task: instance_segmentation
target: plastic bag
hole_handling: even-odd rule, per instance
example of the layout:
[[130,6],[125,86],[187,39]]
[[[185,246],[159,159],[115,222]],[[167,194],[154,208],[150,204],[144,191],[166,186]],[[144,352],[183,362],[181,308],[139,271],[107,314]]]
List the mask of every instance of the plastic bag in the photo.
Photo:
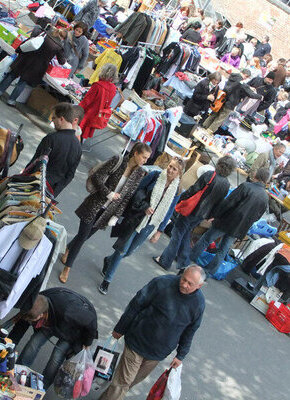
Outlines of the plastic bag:
[[40,35],[29,39],[20,45],[20,48],[22,52],[27,53],[25,52],[30,52],[37,51],[43,44],[45,39],[43,35]]
[[1,60],[0,65],[0,81],[2,81],[6,73],[8,73],[10,70],[10,66],[14,60],[15,58],[16,57],[6,56],[5,58]]
[[169,370],[165,370],[163,373],[154,384],[151,389],[146,399],[147,400],[159,400],[163,399],[164,394],[169,375],[171,371],[171,367]]
[[89,349],[84,349],[73,357],[65,361],[62,365],[58,371],[54,381],[54,389],[57,395],[62,398],[69,399],[76,399],[89,393],[91,386],[94,374],[94,363]]
[[[237,267],[238,263],[233,258],[228,255],[227,255],[224,261],[222,262],[217,270],[211,277],[217,280],[223,280],[230,271],[236,267]],[[208,265],[212,260],[215,256],[215,254],[204,251],[201,255],[197,260],[197,264],[202,267],[204,267]]]
[[181,379],[182,363],[178,368],[174,369],[172,369],[169,375],[163,398],[161,399],[166,400],[178,400],[180,399],[181,391]]

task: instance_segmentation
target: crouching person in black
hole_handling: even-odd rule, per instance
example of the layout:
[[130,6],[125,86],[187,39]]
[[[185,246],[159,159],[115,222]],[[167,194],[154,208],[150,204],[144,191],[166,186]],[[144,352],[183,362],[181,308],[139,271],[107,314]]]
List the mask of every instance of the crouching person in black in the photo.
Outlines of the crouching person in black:
[[34,332],[20,354],[16,363],[30,367],[35,359],[39,351],[44,344],[54,336],[58,339],[47,364],[43,372],[44,378],[44,388],[47,389],[53,382],[58,370],[66,358],[81,351],[83,347],[87,347],[91,345],[94,339],[98,337],[97,330],[97,316],[94,306],[83,296],[71,290],[62,288],[52,288],[42,292],[38,295],[32,308],[25,314],[18,314],[17,321],[9,335],[15,344],[19,342],[31,324],[33,326]]

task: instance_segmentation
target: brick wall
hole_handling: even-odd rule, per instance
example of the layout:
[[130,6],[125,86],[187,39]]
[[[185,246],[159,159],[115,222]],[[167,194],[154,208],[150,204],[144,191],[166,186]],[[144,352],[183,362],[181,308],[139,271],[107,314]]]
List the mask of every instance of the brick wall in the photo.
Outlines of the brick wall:
[[223,15],[234,25],[239,21],[243,23],[247,33],[261,40],[262,36],[266,34],[270,36],[270,43],[272,47],[272,54],[274,58],[278,58],[283,57],[287,59],[290,59],[290,15],[282,9],[266,0],[212,0],[212,4],[215,10]]

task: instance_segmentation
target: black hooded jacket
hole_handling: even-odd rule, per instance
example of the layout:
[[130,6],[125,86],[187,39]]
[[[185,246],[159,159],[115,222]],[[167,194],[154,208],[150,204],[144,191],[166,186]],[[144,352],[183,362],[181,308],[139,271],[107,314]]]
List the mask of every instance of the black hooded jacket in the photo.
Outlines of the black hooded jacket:
[[245,97],[249,97],[255,99],[261,99],[262,97],[261,95],[254,92],[248,85],[241,83],[243,77],[238,73],[232,73],[229,77],[224,89],[227,95],[226,98],[225,106],[231,110],[233,110]]

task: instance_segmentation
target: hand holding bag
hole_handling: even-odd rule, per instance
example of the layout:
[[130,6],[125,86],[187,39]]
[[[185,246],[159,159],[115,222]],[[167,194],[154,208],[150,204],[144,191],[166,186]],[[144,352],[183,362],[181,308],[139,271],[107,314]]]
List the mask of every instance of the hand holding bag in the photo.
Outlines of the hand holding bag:
[[189,198],[185,200],[180,201],[176,206],[175,209],[178,213],[184,216],[188,216],[191,214],[198,204],[203,194],[207,189],[212,182],[216,175],[216,172],[214,172],[209,182],[206,184],[204,188]]
[[161,399],[166,400],[178,400],[180,399],[181,391],[181,378],[182,364],[175,369],[172,369],[169,375],[163,398]]

